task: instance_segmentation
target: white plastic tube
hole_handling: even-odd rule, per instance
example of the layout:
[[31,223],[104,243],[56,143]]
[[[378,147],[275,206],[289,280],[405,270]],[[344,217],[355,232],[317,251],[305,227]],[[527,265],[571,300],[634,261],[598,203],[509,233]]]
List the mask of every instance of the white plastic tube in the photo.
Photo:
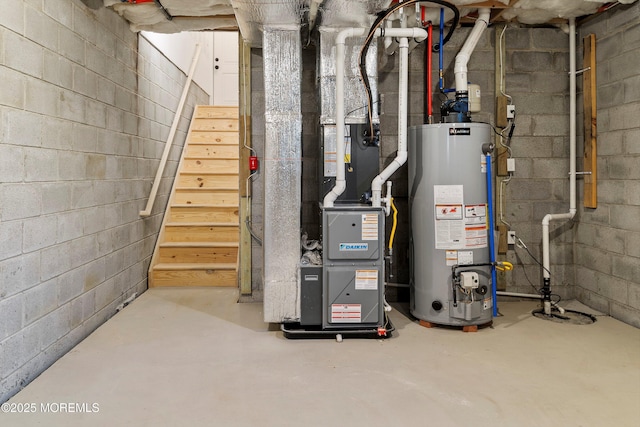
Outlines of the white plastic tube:
[[[570,183],[570,202],[569,212],[560,214],[546,214],[542,221],[543,279],[550,279],[550,260],[549,225],[551,221],[570,220],[575,216],[576,212],[576,59],[576,35],[575,18],[570,18],[569,23],[569,42],[570,48],[569,57],[570,95],[570,155],[569,163],[570,169],[569,173]],[[549,315],[551,309],[550,304],[545,303],[545,313]]]
[[468,92],[467,84],[468,85],[467,67],[471,54],[475,48],[482,34],[489,24],[490,14],[490,9],[486,8],[481,8],[479,11],[479,16],[472,30],[459,53],[456,56],[454,68],[455,84],[456,92]]
[[373,180],[371,185],[372,193],[372,207],[381,207],[381,198],[382,188],[387,179],[407,161],[407,108],[408,86],[408,40],[405,36],[399,39],[399,74],[398,125],[398,147],[396,156],[392,162],[378,175]]
[[542,298],[540,294],[529,294],[512,292],[496,291],[496,295],[499,296],[515,297],[522,298],[538,299],[538,300]]
[[[381,207],[381,190],[384,183],[396,170],[406,162],[407,154],[406,132],[407,126],[407,98],[408,76],[408,38],[413,38],[420,42],[428,37],[426,30],[419,28],[390,28],[384,30],[385,37],[401,37],[400,74],[400,90],[398,128],[398,153],[393,162],[379,175],[372,181],[373,206]],[[364,36],[366,29],[362,28],[349,28],[339,32],[336,38],[336,168],[336,181],[334,186],[324,198],[323,207],[333,207],[335,200],[346,190],[344,152],[344,128],[345,124],[344,109],[344,77],[345,43],[347,38],[357,36]],[[382,32],[379,28],[375,33],[375,37],[379,37]],[[404,70],[402,69],[403,57],[403,51],[405,56]],[[377,206],[375,200],[377,188]],[[403,94],[402,88],[403,84],[405,89]],[[404,42],[405,48],[401,48]]]

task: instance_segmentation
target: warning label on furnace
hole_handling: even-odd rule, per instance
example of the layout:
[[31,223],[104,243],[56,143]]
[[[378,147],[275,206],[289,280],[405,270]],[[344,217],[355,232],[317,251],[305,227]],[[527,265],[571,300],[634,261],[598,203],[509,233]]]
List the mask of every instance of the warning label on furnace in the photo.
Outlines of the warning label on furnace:
[[378,240],[378,214],[362,214],[361,235],[361,240]]
[[331,323],[361,323],[361,304],[332,304],[331,309]]
[[[337,134],[335,125],[325,125],[324,134],[324,177],[336,177],[337,171],[337,149],[336,142]],[[351,145],[350,126],[346,125],[345,128],[345,139],[344,141],[345,163],[351,163]]]
[[356,270],[355,281],[355,290],[378,290],[378,270]]

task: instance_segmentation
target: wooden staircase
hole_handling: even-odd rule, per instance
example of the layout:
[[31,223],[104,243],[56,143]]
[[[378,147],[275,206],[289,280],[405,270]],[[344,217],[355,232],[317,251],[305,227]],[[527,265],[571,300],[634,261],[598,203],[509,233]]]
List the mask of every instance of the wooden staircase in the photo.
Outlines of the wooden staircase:
[[160,233],[149,269],[149,287],[178,286],[237,286],[238,251],[239,245],[239,140],[237,107],[196,106],[185,145],[164,217]]

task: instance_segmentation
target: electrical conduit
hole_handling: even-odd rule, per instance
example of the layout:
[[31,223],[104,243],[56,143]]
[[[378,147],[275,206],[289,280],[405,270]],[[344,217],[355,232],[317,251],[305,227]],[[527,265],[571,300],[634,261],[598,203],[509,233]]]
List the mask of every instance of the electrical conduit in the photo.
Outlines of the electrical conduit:
[[[381,207],[381,190],[384,183],[396,170],[406,162],[407,154],[407,102],[408,80],[408,38],[413,38],[419,42],[427,38],[427,32],[420,28],[388,28],[384,30],[384,37],[400,37],[399,115],[398,122],[398,150],[395,160],[375,178],[372,183],[373,207]],[[363,28],[349,28],[339,32],[336,38],[336,168],[336,181],[334,186],[324,198],[323,207],[333,207],[335,200],[346,190],[344,151],[344,128],[345,124],[344,105],[344,76],[345,42],[348,37],[363,36],[367,30]],[[376,38],[382,34],[382,30],[378,29],[375,33]]]
[[551,315],[550,284],[550,259],[549,236],[549,226],[551,221],[568,220],[573,219],[576,213],[576,61],[575,18],[570,18],[569,23],[569,37],[570,53],[569,51],[570,69],[569,73],[570,79],[570,152],[569,156],[570,166],[570,205],[568,213],[556,214],[546,214],[542,221],[542,236],[544,299],[544,311],[546,315]]

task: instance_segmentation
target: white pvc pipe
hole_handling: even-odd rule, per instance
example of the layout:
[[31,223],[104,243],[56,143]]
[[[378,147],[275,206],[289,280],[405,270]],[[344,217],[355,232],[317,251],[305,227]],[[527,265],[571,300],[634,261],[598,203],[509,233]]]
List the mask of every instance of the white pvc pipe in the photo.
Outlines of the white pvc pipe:
[[512,292],[497,291],[496,294],[498,296],[515,297],[524,298],[537,299],[541,299],[542,297],[541,295],[520,293]]
[[[570,181],[570,203],[569,212],[560,214],[546,214],[542,221],[543,278],[550,279],[550,259],[549,236],[549,225],[551,221],[568,220],[572,219],[576,213],[576,59],[575,61],[576,53],[575,18],[570,18],[569,23],[569,42],[570,48],[569,57],[570,95],[570,155],[569,163],[570,169],[569,173]],[[550,314],[550,304],[545,303],[545,313]]]
[[479,11],[479,15],[472,30],[459,53],[457,54],[454,67],[455,83],[456,92],[468,92],[468,87],[467,64],[468,64],[470,57],[482,34],[489,24],[490,14],[490,9],[486,8],[481,8]]
[[[345,124],[344,107],[344,80],[345,42],[348,37],[361,36],[365,34],[366,28],[348,28],[339,32],[336,38],[336,181],[334,186],[324,198],[323,207],[333,207],[335,200],[346,190],[344,152],[344,128]],[[401,166],[406,162],[407,152],[406,139],[407,117],[406,111],[407,107],[408,53],[408,43],[407,38],[415,38],[418,42],[427,38],[426,30],[419,28],[391,28],[384,30],[384,36],[405,38],[406,63],[404,73],[401,68],[400,79],[400,86],[405,85],[404,96],[400,90],[398,128],[400,133],[404,129],[398,136],[398,153],[393,162],[379,175],[372,181],[372,190],[374,202],[373,206],[380,206],[382,184]],[[380,182],[377,195],[379,204],[375,204],[374,182]],[[382,33],[381,28],[375,31],[375,37],[379,37]],[[402,63],[402,48],[400,62]],[[404,108],[404,116],[401,114]],[[379,178],[385,176],[386,178]]]
[[408,40],[405,36],[399,39],[399,84],[398,113],[398,147],[396,156],[392,162],[378,175],[373,180],[371,185],[372,193],[372,207],[381,207],[381,198],[382,188],[387,179],[407,161],[407,108],[408,86]]
[[323,2],[325,0],[311,0],[311,2],[309,8],[308,20],[309,24],[309,33],[313,30],[316,20],[319,8],[319,7]]

